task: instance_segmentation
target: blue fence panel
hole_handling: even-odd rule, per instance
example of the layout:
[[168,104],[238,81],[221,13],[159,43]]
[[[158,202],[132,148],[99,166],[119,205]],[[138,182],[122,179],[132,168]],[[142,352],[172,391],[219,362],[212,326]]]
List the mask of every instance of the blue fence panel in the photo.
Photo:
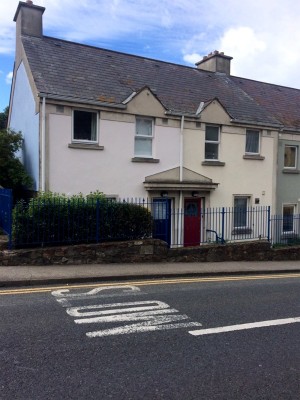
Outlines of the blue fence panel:
[[293,245],[300,244],[300,214],[294,214],[285,216],[281,215],[275,215],[270,218],[271,222],[271,240],[273,245]]
[[159,238],[166,241],[171,248],[190,244],[184,240],[185,231],[193,236],[193,229],[197,231],[191,244],[223,243],[250,240],[265,239],[269,240],[274,233],[274,220],[271,227],[270,207],[233,208],[223,207],[219,208],[201,209],[200,218],[200,223],[195,224],[192,229],[187,230],[185,225],[189,220],[183,209],[172,208],[172,199],[154,199],[150,200],[140,199],[130,199],[116,201],[100,199],[87,199],[80,197],[74,199],[62,198],[53,199],[41,198],[34,199],[28,203],[20,202],[15,206],[14,217],[15,232],[13,237],[15,247],[38,246],[61,244],[94,243],[107,241],[141,239],[148,237]]
[[259,206],[260,207],[240,208],[229,208],[231,207],[213,208],[207,209],[202,211],[202,224],[205,228],[201,238],[201,243],[207,243],[216,242],[220,243],[242,241],[249,240],[264,239],[269,240],[269,215],[270,209],[269,207]]
[[1,187],[0,192],[0,226],[3,231],[8,235],[9,239],[9,248],[11,247],[12,231],[12,213],[13,199],[12,190],[10,189],[2,189]]
[[139,239],[147,237],[151,237],[152,233],[151,205],[143,200],[125,201],[115,202],[110,200],[100,199],[86,199],[79,197],[74,199],[63,198],[40,198],[33,199],[28,203],[22,202],[18,202],[14,211],[14,225],[15,223],[14,244],[15,247],[26,247],[62,244],[95,243],[107,241]]

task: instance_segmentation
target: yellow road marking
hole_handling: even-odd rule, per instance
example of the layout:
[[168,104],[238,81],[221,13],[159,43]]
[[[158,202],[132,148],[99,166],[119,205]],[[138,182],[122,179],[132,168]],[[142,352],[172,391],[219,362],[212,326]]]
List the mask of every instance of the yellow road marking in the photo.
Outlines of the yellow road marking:
[[234,276],[208,277],[180,278],[144,280],[138,281],[129,281],[124,282],[84,284],[72,285],[56,286],[41,288],[32,288],[24,289],[26,288],[16,289],[0,290],[0,295],[28,294],[39,293],[46,293],[50,292],[54,290],[65,289],[76,289],[91,288],[105,286],[124,286],[122,285],[143,286],[173,284],[196,283],[215,282],[238,281],[256,280],[275,279],[296,278],[300,278],[300,273],[286,273],[284,274],[260,275]]

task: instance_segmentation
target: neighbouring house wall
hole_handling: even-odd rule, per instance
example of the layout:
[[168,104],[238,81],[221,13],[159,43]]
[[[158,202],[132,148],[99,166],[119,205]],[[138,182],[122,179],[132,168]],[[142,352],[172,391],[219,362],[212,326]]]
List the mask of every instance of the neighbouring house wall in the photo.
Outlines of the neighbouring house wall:
[[[277,189],[277,198],[278,202],[276,212],[276,214],[282,214],[283,204],[289,204],[297,206],[296,207],[295,213],[300,213],[300,159],[299,161],[300,153],[300,134],[282,134],[278,147],[278,159],[277,182],[278,182]],[[296,146],[298,150],[297,159],[297,167],[293,170],[292,168],[291,170],[284,168],[284,159],[285,145]]]
[[34,181],[33,190],[39,190],[39,115],[35,111],[35,103],[34,99],[24,65],[25,64],[21,63],[16,73],[15,80],[14,91],[12,95],[11,115],[10,122],[10,128],[16,131],[21,131],[24,139],[22,151],[20,157],[27,171]]
[[134,152],[135,116],[112,113],[100,112],[99,129],[99,146],[103,146],[102,150],[81,149],[68,147],[72,138],[72,121],[71,110],[65,108],[64,116],[52,112],[48,116],[48,138],[49,148],[47,157],[48,161],[47,169],[48,181],[47,189],[52,191],[69,194],[73,194],[81,192],[85,194],[97,190],[101,191],[108,195],[117,195],[121,197],[146,197],[147,193],[144,188],[143,183],[146,176],[165,170],[177,167],[179,163],[179,139],[180,131],[179,127],[154,125],[153,157],[160,161],[156,163],[148,162],[133,162]]

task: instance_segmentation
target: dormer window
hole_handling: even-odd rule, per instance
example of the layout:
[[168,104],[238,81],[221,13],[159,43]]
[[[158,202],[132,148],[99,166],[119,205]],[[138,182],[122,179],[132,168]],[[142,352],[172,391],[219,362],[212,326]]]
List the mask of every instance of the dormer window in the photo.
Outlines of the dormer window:
[[136,120],[136,129],[135,140],[134,153],[135,157],[139,157],[152,158],[152,152],[153,130],[153,118],[142,118],[138,117]]
[[260,153],[260,131],[258,130],[253,130],[247,129],[246,132],[246,140],[245,153],[248,154],[252,155],[256,155]]
[[219,153],[220,133],[220,127],[218,126],[210,125],[206,125],[205,136],[205,160],[218,160],[219,158]]

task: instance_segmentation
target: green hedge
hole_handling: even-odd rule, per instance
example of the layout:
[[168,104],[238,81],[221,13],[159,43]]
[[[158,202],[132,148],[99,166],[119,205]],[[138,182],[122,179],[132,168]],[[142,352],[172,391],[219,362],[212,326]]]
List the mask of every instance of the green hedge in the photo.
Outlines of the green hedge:
[[35,246],[97,242],[120,240],[130,240],[151,237],[152,233],[152,219],[150,211],[142,205],[124,202],[118,202],[107,200],[101,192],[92,193],[88,196],[76,195],[69,198],[64,195],[47,192],[39,195],[28,202],[21,201],[17,203],[13,211],[13,242],[16,247]]

